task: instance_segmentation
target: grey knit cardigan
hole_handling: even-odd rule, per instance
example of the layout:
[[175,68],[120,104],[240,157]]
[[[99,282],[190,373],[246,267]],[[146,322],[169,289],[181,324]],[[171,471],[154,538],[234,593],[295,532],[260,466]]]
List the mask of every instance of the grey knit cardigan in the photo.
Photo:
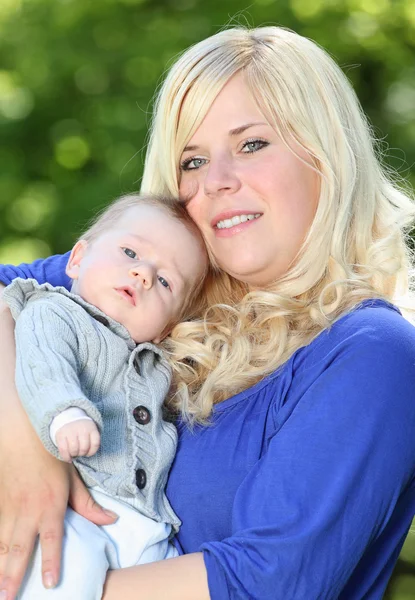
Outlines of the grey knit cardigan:
[[149,342],[136,345],[125,328],[77,295],[70,293],[65,289],[18,278],[4,290],[3,299],[8,303],[16,323],[15,333],[17,350],[16,383],[21,400],[34,427],[47,450],[60,459],[58,452],[50,438],[49,427],[54,417],[69,407],[81,407],[95,422],[101,431],[101,447],[93,457],[78,457],[74,462],[87,486],[98,486],[112,496],[130,503],[143,514],[159,522],[170,523],[176,532],[180,524],[168,501],[164,491],[168,474],[177,447],[177,431],[173,424],[163,419],[162,406],[171,382],[171,373],[168,363],[158,348]]

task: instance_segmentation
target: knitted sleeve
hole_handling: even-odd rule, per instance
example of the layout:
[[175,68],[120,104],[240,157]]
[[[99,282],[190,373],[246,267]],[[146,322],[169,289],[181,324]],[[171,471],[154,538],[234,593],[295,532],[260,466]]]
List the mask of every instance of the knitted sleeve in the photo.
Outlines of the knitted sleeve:
[[49,428],[54,417],[69,407],[79,407],[102,428],[101,416],[95,405],[88,399],[81,385],[79,376],[82,369],[76,325],[63,306],[46,299],[29,302],[16,320],[16,384],[19,395],[27,413],[45,448],[55,456],[60,457],[50,437]]

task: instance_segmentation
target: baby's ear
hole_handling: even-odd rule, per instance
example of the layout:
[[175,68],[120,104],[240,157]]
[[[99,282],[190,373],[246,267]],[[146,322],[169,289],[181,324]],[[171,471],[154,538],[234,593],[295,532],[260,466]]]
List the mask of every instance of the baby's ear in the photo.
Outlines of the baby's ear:
[[79,240],[75,245],[72,250],[66,267],[66,273],[70,278],[74,280],[79,277],[79,270],[82,260],[85,255],[87,247],[87,242],[84,240]]

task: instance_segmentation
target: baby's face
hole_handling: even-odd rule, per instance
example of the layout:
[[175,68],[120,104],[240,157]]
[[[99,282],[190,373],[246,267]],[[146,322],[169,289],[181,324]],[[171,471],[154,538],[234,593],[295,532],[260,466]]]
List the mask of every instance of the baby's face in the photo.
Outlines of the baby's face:
[[130,209],[116,222],[111,230],[104,233],[89,245],[81,241],[74,248],[68,263],[67,272],[70,277],[77,280],[76,291],[80,296],[126,327],[133,339],[138,343],[149,341],[159,342],[168,332],[168,327],[175,321],[189,292],[204,276],[207,260],[205,251],[197,237],[182,223],[174,219],[158,207],[143,204]]

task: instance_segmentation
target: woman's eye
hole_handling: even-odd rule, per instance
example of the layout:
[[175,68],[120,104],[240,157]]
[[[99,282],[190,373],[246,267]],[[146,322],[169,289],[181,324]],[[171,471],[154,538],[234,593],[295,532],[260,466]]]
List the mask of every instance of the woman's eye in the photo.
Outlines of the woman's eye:
[[170,286],[167,280],[161,276],[158,276],[158,279],[161,284],[166,288],[169,289],[170,287]]
[[242,152],[247,153],[253,153],[261,149],[266,146],[268,146],[268,142],[267,142],[263,140],[249,140],[244,143],[242,148]]
[[185,160],[181,162],[180,167],[182,171],[186,171],[198,169],[208,162],[203,158],[194,157]]
[[123,249],[122,247],[123,252],[130,258],[135,259],[137,256],[136,252],[132,250],[129,248],[124,247]]

